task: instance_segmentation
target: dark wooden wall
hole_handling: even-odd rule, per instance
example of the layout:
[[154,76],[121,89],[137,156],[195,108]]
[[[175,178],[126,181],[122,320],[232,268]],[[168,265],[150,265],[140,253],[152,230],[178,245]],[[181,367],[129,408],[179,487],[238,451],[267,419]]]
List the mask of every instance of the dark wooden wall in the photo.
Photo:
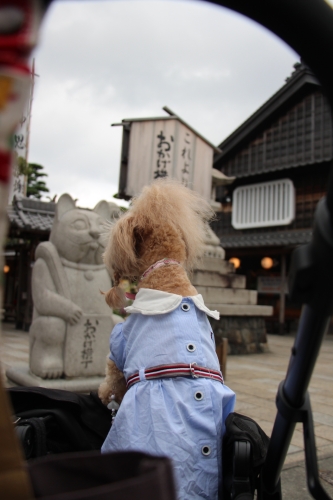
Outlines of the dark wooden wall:
[[332,159],[332,121],[329,107],[325,99],[319,90],[302,99],[261,134],[238,152],[235,156],[223,164],[222,171],[229,176],[244,177],[279,170],[287,169],[292,167],[328,161]]
[[295,187],[296,209],[296,215],[295,219],[291,224],[284,226],[278,226],[262,228],[257,228],[241,230],[235,230],[231,224],[231,215],[232,203],[222,203],[223,211],[216,214],[216,220],[211,224],[212,228],[220,238],[224,235],[238,235],[256,233],[277,232],[312,228],[314,214],[318,201],[326,194],[326,190],[331,162],[323,163],[290,169],[273,173],[269,175],[265,175],[258,177],[254,180],[252,177],[247,179],[242,179],[242,185],[250,184],[254,182],[262,182],[272,180],[279,178],[287,178],[291,179]]

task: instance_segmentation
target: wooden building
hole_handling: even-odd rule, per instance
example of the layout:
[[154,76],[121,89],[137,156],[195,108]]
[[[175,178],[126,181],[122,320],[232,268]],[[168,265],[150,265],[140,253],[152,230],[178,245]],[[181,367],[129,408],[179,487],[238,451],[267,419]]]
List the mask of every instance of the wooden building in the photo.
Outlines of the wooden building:
[[291,253],[296,246],[310,242],[314,212],[319,199],[325,195],[333,152],[332,123],[330,110],[317,80],[312,72],[303,63],[296,63],[294,71],[283,87],[266,102],[236,130],[218,146],[223,152],[215,157],[214,167],[230,177],[236,176],[235,182],[229,186],[217,188],[217,199],[220,203],[217,219],[212,225],[226,251],[226,259],[234,258],[239,267],[237,271],[247,276],[247,287],[259,290],[259,304],[269,304],[274,306],[274,322],[269,325],[270,331],[283,330],[285,322],[287,327],[299,317],[299,309],[289,301],[286,285]]
[[48,240],[54,218],[56,203],[42,201],[20,195],[15,195],[12,204],[7,207],[9,231],[5,249],[4,281],[3,316],[4,320],[15,322],[15,327],[28,331],[31,323],[33,306],[31,292],[31,277],[36,247],[40,242]]

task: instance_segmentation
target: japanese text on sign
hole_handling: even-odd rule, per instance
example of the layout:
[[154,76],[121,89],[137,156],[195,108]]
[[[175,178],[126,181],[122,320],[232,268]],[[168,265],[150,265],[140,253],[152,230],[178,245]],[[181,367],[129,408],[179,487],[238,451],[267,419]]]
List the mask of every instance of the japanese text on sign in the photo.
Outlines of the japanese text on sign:
[[83,336],[84,340],[81,353],[81,364],[85,365],[85,369],[93,362],[94,344],[96,341],[95,332],[96,334],[96,328],[99,324],[98,320],[95,320],[95,327],[89,319],[87,319],[84,325],[84,334]]
[[190,133],[186,132],[186,134],[184,138],[184,146],[181,153],[182,158],[183,162],[183,167],[181,171],[182,173],[182,178],[181,182],[187,187],[188,187],[190,174],[190,166],[192,158],[191,143],[191,138]]
[[157,152],[156,169],[154,172],[154,179],[166,177],[169,176],[168,169],[170,173],[171,160],[172,148],[172,144],[174,141],[173,136],[170,136],[170,140],[167,140],[162,130],[157,137],[159,141],[157,145]]

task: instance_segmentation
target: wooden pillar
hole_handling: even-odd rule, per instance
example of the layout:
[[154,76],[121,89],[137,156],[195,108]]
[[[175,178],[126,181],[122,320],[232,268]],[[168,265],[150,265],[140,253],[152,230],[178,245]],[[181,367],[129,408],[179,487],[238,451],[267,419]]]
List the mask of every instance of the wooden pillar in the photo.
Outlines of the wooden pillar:
[[281,278],[280,299],[279,320],[279,332],[282,336],[285,332],[285,294],[286,272],[286,255],[282,253],[281,258]]
[[221,343],[216,347],[216,351],[219,361],[220,365],[220,369],[222,373],[224,380],[226,380],[226,367],[227,359],[228,343],[228,339],[226,338],[222,338]]

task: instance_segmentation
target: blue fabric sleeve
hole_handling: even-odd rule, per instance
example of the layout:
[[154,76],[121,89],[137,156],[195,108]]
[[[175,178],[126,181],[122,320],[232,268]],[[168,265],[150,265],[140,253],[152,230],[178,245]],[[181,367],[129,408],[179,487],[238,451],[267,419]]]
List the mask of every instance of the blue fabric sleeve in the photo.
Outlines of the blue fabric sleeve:
[[111,333],[110,340],[110,354],[109,358],[114,362],[119,370],[123,372],[125,361],[125,351],[126,341],[123,335],[122,331],[123,327],[123,323],[118,323],[113,329]]

